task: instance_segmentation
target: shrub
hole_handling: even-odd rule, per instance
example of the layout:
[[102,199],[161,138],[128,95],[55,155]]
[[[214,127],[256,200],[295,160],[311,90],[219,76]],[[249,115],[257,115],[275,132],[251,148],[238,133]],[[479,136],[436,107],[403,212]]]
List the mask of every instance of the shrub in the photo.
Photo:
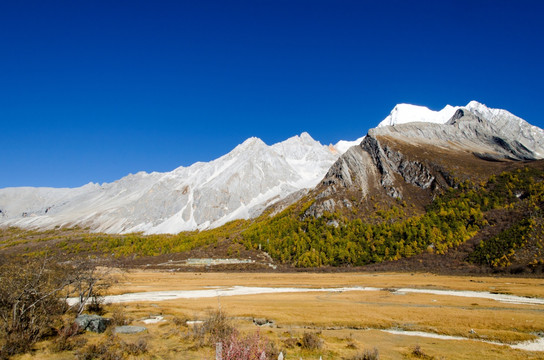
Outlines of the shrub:
[[373,348],[372,350],[367,349],[365,350],[361,353],[359,353],[354,356],[350,358],[347,359],[352,360],[379,360],[379,353],[377,348]]
[[430,360],[434,359],[434,357],[426,354],[421,348],[420,345],[415,345],[411,352],[411,355],[417,358],[421,359]]
[[291,349],[297,346],[298,340],[295,338],[291,337],[284,340],[283,339],[283,343],[285,347],[286,348]]
[[60,328],[57,332],[57,336],[54,340],[50,348],[52,352],[59,352],[72,350],[76,348],[81,347],[85,345],[87,340],[83,338],[77,338],[75,337],[81,333],[79,326],[75,323],[71,321],[66,321]]
[[350,340],[346,346],[346,348],[351,349],[357,349],[358,347],[356,342],[352,340]]
[[225,313],[220,310],[218,310],[209,313],[208,317],[202,325],[204,333],[206,334],[208,339],[208,343],[212,345],[219,341],[224,339],[228,339],[235,330]]
[[148,346],[146,338],[140,338],[134,343],[126,343],[114,335],[110,334],[105,340],[97,344],[92,344],[75,352],[76,359],[81,360],[122,360],[126,358],[126,355],[133,356],[138,356],[148,352]]
[[146,339],[144,338],[140,338],[134,343],[122,343],[122,347],[125,351],[127,353],[130,355],[134,355],[135,356],[147,353],[148,349],[148,344]]
[[206,345],[213,346],[218,342],[229,338],[230,336],[235,330],[225,313],[220,310],[209,312],[206,320],[201,324],[196,324],[191,327],[189,332],[193,339],[195,347],[201,347]]
[[86,310],[91,313],[93,313],[99,315],[103,315],[105,312],[103,305],[103,297],[97,294],[95,294],[89,299]]
[[358,349],[358,347],[357,343],[354,338],[353,340],[353,335],[351,332],[348,339],[348,342],[346,346],[346,348],[351,349]]
[[115,326],[123,326],[128,325],[131,323],[131,319],[127,318],[126,314],[123,307],[119,306],[115,306],[112,310],[111,319],[111,323]]
[[73,311],[78,315],[82,313],[86,306],[88,311],[102,315],[104,310],[103,307],[103,293],[111,285],[113,281],[109,275],[102,270],[98,270],[95,263],[82,261],[75,264],[71,269],[69,279],[71,286],[71,296],[75,296],[79,301],[72,306]]
[[305,332],[301,340],[301,346],[303,349],[312,350],[320,349],[322,346],[322,341],[317,334]]
[[209,335],[211,343],[214,343],[222,339],[226,339],[231,335],[234,330],[234,328],[231,323],[226,314],[220,310],[209,313],[208,319],[204,323],[204,329]]
[[241,337],[237,331],[233,331],[228,339],[220,339],[223,346],[222,359],[227,360],[257,360],[272,359],[275,354],[267,353],[269,348],[267,339],[261,336],[259,332],[249,335],[245,337]]
[[279,352],[273,343],[269,342],[267,338],[261,335],[258,331],[243,337],[234,327],[224,312],[217,310],[208,313],[207,319],[201,324],[196,324],[190,328],[192,333],[192,337],[195,342],[195,347],[208,346],[215,347],[217,343],[222,343],[222,360],[250,360],[277,359]]
[[[74,331],[65,327],[56,332],[51,330],[54,323],[62,323],[61,318],[69,309],[65,299],[73,294],[72,291],[77,291],[86,301],[96,295],[93,289],[106,287],[107,282],[101,282],[101,275],[96,271],[96,265],[89,263],[81,262],[76,266],[60,265],[49,259],[37,259],[3,258],[0,268],[0,359],[5,359],[16,354],[23,353],[29,350],[35,342],[47,336],[60,335],[59,349],[71,346],[67,340],[72,336],[62,332]],[[85,274],[91,274],[92,282]]]
[[187,320],[188,319],[177,316],[175,316],[172,318],[172,322],[177,326],[182,326],[186,325]]

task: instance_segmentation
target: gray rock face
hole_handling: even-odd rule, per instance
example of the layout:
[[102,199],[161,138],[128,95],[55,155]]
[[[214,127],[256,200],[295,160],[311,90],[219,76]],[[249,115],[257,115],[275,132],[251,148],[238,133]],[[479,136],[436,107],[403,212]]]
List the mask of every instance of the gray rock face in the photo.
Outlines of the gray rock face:
[[505,110],[499,109],[491,109],[482,104],[472,100],[465,108],[479,118],[484,119],[493,124],[500,138],[507,137],[517,142],[530,151],[537,158],[544,158],[544,130],[530,124],[526,121],[516,116]]
[[[399,179],[420,189],[430,189],[454,185],[453,176],[449,171],[433,159],[422,154],[428,149],[434,149],[442,153],[446,159],[449,152],[490,161],[523,160],[534,160],[542,157],[544,146],[544,132],[507,112],[486,112],[480,107],[480,111],[472,112],[465,108],[457,109],[453,116],[444,124],[424,122],[412,122],[380,127],[370,130],[359,146],[352,147],[335,162],[321,182],[316,202],[306,211],[305,216],[321,217],[325,211],[333,212],[340,207],[345,207],[343,201],[329,198],[340,190],[359,190],[363,197],[368,194],[369,189],[377,185],[384,189],[386,194],[395,198],[403,198],[402,188]],[[389,144],[407,144],[416,154],[403,153],[402,146],[390,146]]]
[[119,326],[115,327],[114,331],[115,333],[124,334],[135,334],[147,331],[147,327],[137,326],[132,326],[126,325],[128,326]]
[[85,314],[83,315],[79,315],[74,321],[81,330],[90,331],[98,333],[101,333],[105,331],[110,320],[97,315],[89,315]]
[[435,178],[423,164],[417,161],[407,159],[402,153],[395,151],[386,145],[382,146],[375,136],[367,136],[361,145],[363,150],[367,151],[371,155],[373,162],[377,169],[381,178],[380,183],[390,197],[401,198],[402,194],[394,187],[395,181],[395,173],[400,174],[407,183],[411,183],[424,189],[429,188]]
[[[329,170],[322,181],[322,184],[330,186],[334,188],[347,187],[359,187],[363,195],[367,194],[369,186],[376,177],[378,173],[372,165],[374,164],[373,154],[363,149],[362,145],[352,147],[335,162]],[[362,142],[372,141],[371,139],[367,140],[366,139]]]
[[534,160],[540,158],[538,152],[529,148],[519,141],[519,133],[511,132],[508,127],[499,128],[495,123],[476,115],[465,109],[459,109],[447,123],[443,124],[421,123],[410,123],[372,129],[368,132],[372,138],[386,137],[409,143],[430,146],[435,146],[454,151],[468,151],[476,154],[489,154],[500,159],[523,160]]
[[[328,198],[343,189],[354,189],[363,197],[367,195],[370,189],[379,180],[379,172],[374,164],[372,155],[366,151],[359,145],[350,148],[334,163],[325,176],[319,187],[320,191],[316,196],[317,201],[310,206],[302,217],[304,218],[308,216],[315,217],[321,217],[326,212],[333,213],[338,206],[352,207],[351,203],[347,198],[337,204],[336,200]],[[363,142],[370,141],[365,139]]]

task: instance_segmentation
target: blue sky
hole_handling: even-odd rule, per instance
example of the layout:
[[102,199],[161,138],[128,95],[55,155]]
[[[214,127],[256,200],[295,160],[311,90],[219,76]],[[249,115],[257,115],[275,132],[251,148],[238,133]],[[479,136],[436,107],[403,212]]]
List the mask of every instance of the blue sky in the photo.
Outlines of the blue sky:
[[0,1],[0,186],[80,186],[89,182],[109,182],[139,171],[165,171],[222,156],[251,135],[259,137],[269,145],[305,131],[324,144],[358,138],[385,117],[397,102],[419,104],[438,110],[447,104],[463,105],[474,99],[493,107],[506,109],[538,126],[544,127],[542,112],[544,85],[543,55],[544,51],[544,1],[361,1],[277,0],[225,1],[17,1]]

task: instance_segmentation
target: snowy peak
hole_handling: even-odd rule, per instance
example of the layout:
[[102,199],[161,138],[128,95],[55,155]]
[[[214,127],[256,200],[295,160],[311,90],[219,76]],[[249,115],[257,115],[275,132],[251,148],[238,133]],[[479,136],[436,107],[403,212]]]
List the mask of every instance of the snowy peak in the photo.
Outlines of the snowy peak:
[[334,145],[334,148],[341,154],[345,153],[350,147],[358,145],[364,140],[365,136],[363,136],[353,141],[349,141],[341,140]]
[[[181,231],[211,228],[223,225],[228,221],[258,216],[267,206],[286,198],[292,199],[304,189],[313,188],[320,182],[330,169],[361,152],[362,146],[339,157],[354,145],[369,143],[373,133],[392,133],[412,143],[418,137],[428,142],[441,140],[446,144],[457,139],[459,144],[468,144],[474,148],[482,146],[480,137],[473,141],[466,138],[476,130],[481,133],[478,122],[487,126],[485,132],[492,143],[495,136],[506,139],[521,154],[530,153],[530,158],[544,158],[544,131],[529,124],[505,110],[492,109],[472,100],[464,107],[445,106],[441,111],[433,111],[425,107],[406,104],[398,104],[376,129],[372,129],[367,137],[362,137],[354,141],[340,141],[334,145],[325,146],[305,132],[269,146],[257,137],[249,138],[228,153],[210,162],[199,162],[164,173],[155,172],[131,174],[111,183],[90,184],[74,189],[32,188],[12,188],[0,189],[0,226],[17,226],[25,228],[48,228],[79,225],[93,230],[112,233],[140,232],[149,233],[177,233]],[[459,109],[465,109],[457,124],[447,123]],[[351,175],[342,173],[342,179],[349,181]]]
[[328,157],[328,152],[332,154],[329,148],[323,145],[318,141],[314,140],[308,133],[304,132],[300,135],[294,136],[282,142],[277,143],[271,146],[272,149],[287,159],[296,160],[300,160],[311,157],[315,155],[319,157],[323,156]]
[[524,120],[503,109],[497,109],[489,108],[485,105],[476,101],[471,101],[464,107],[468,110],[477,116],[492,122],[493,123],[501,122],[501,118],[510,121],[514,121],[519,123],[523,122],[527,123]]
[[144,173],[131,174],[114,182],[100,185],[92,184],[76,189],[19,188],[0,189],[0,225],[33,228],[51,228],[55,226],[69,226],[80,225],[96,231],[112,233],[140,232],[149,233],[177,233],[182,231],[217,227],[232,220],[258,216],[267,206],[305,188],[312,188],[320,181],[339,155],[314,140],[307,132],[270,146],[257,137],[249,138],[225,155],[210,162],[199,162],[187,167],[181,167],[166,173]]
[[446,124],[455,114],[460,109],[464,109],[468,111],[478,118],[487,121],[494,128],[498,135],[518,142],[534,153],[537,158],[544,158],[544,131],[537,127],[514,115],[506,110],[489,108],[485,105],[479,102],[472,100],[465,106],[456,106],[446,105],[441,111],[435,111],[431,110],[426,107],[407,104],[398,104],[385,119],[379,123],[378,128],[388,126],[418,122],[440,124]]
[[479,103],[475,101],[471,101],[465,108],[478,117],[486,120],[492,123],[500,134],[512,137],[535,154],[537,158],[544,158],[544,130],[531,124],[519,117],[514,115],[506,110],[489,108],[483,104]]
[[267,145],[259,138],[255,137],[251,137],[245,140],[245,141],[234,148],[231,152],[234,153],[246,151],[253,151],[262,148],[267,147]]
[[422,106],[407,104],[400,104],[396,105],[387,117],[379,123],[377,127],[391,126],[413,122],[421,122],[441,124],[445,124],[454,115],[456,111],[463,108],[468,110],[477,116],[493,123],[506,119],[510,121],[525,122],[524,120],[512,114],[506,110],[489,108],[485,105],[477,101],[472,100],[465,106],[455,106],[447,105],[439,111],[433,111],[426,107]]
[[391,126],[412,122],[423,122],[443,124],[447,122],[454,114],[459,107],[454,107],[447,104],[441,111],[433,111],[426,107],[408,104],[398,104],[384,120],[378,124],[378,127]]
[[[396,105],[387,117],[379,123],[377,127],[392,126],[414,122],[420,122],[442,124],[446,123],[455,113],[460,107],[454,107],[450,105],[446,105],[442,110],[438,111],[431,110],[427,107],[403,103]],[[364,136],[354,141],[346,141],[342,140],[335,144],[334,147],[340,154],[344,153],[351,147],[359,144],[364,140]],[[474,101],[470,103],[480,104]]]
[[323,145],[318,141],[314,140],[308,133],[304,132],[299,136],[294,136],[282,142],[272,145],[271,148],[279,155],[287,161],[291,168],[295,170],[300,178],[299,187],[306,188],[314,187],[321,179],[325,174],[330,166],[337,160],[339,154],[328,147]]

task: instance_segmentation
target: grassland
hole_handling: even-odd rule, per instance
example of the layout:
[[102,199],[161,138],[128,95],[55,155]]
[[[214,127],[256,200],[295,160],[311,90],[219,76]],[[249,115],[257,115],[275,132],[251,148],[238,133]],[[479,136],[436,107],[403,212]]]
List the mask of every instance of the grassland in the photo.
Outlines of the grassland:
[[[380,330],[391,328],[420,331],[507,343],[513,343],[536,338],[535,334],[544,331],[544,309],[542,305],[523,305],[502,303],[494,300],[423,294],[397,294],[389,289],[405,287],[460,290],[487,291],[523,296],[544,298],[544,283],[541,279],[443,276],[429,274],[365,273],[330,274],[302,273],[289,274],[267,273],[179,273],[137,270],[127,273],[116,273],[118,281],[110,290],[111,295],[132,292],[176,290],[191,290],[238,285],[276,287],[327,287],[362,286],[379,287],[382,291],[360,292],[281,293],[275,294],[238,296],[202,299],[184,299],[156,302],[129,303],[109,306],[108,311],[121,310],[136,325],[144,325],[140,320],[153,315],[162,315],[166,321],[148,325],[148,333],[144,335],[150,350],[144,358],[163,359],[210,359],[214,356],[210,347],[195,348],[189,336],[191,329],[185,324],[185,320],[200,320],[206,318],[208,311],[220,308],[230,316],[241,331],[247,333],[258,330],[287,353],[286,359],[350,359],[364,349],[378,348],[381,359],[404,359],[417,358],[412,351],[417,344],[430,359],[544,359],[544,353],[516,350],[506,346],[494,345],[478,341],[456,341],[388,334]],[[297,346],[287,347],[290,338],[299,339],[304,332],[316,332],[323,341],[323,347],[318,350],[306,350]],[[72,359],[73,352],[51,353],[48,342],[41,342],[33,355],[25,355],[18,359]],[[273,319],[275,325],[271,327],[258,327],[251,322],[253,318]],[[88,342],[97,342],[106,335],[86,334]],[[134,341],[140,335],[117,335],[125,341]]]

